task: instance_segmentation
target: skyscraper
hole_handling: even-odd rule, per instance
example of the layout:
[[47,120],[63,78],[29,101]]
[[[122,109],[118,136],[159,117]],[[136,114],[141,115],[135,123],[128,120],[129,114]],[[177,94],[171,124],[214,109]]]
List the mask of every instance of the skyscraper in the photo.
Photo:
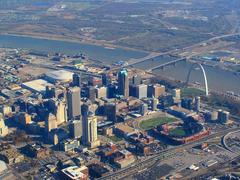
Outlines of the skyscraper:
[[173,98],[178,99],[182,98],[181,97],[181,89],[174,89],[173,88],[172,93]]
[[148,97],[151,97],[149,98],[153,97],[157,98],[165,93],[165,86],[159,84],[155,84],[153,85],[149,85],[148,88]]
[[95,101],[96,97],[96,92],[95,87],[91,86],[88,86],[86,90],[86,94],[87,98],[93,102]]
[[198,96],[196,97],[195,98],[195,109],[194,110],[198,112],[200,111],[201,102],[201,98]]
[[57,128],[57,121],[56,116],[50,113],[46,120],[45,121],[45,132],[48,134],[52,130]]
[[72,87],[67,90],[67,103],[68,107],[67,111],[68,117],[69,119],[73,119],[81,115],[81,91],[79,87]]
[[128,97],[129,95],[129,84],[128,73],[126,69],[121,70],[118,74],[118,94],[124,96],[124,97]]
[[73,78],[72,85],[74,86],[81,87],[81,75],[76,73],[73,74]]
[[111,84],[111,78],[108,74],[104,73],[102,75],[102,84],[105,86],[109,86],[107,85]]
[[148,109],[148,105],[144,103],[142,105],[141,103],[140,110],[140,114],[143,116],[147,113]]
[[229,117],[230,113],[228,111],[218,110],[218,118],[219,122],[224,124],[225,123],[229,120]]
[[2,114],[0,114],[0,137],[3,137],[7,135],[8,133],[8,127],[6,126],[4,121],[2,117]]
[[99,98],[106,98],[107,96],[107,88],[105,87],[98,87],[100,88],[96,88],[96,97]]
[[175,103],[180,103],[181,101],[181,89],[173,89],[172,92],[172,96],[174,104]]
[[139,99],[146,97],[147,97],[147,85],[143,84],[141,84],[137,86],[136,93],[136,97]]
[[140,85],[142,82],[142,78],[140,76],[136,75],[134,77],[133,75],[132,81],[133,85]]
[[115,98],[117,93],[117,89],[115,85],[111,84],[109,86],[108,84],[107,91],[107,98]]
[[66,103],[62,100],[58,100],[58,102],[57,100],[55,106],[56,110],[55,113],[57,121],[58,126],[59,125],[67,121],[67,107]]
[[105,105],[105,113],[107,117],[107,120],[110,121],[114,122],[115,123],[117,119],[116,117],[117,109],[116,104],[114,103],[109,103]]
[[70,135],[72,138],[81,138],[82,136],[82,120],[75,120],[71,123],[70,123],[69,127]]
[[92,147],[90,148],[95,148],[100,145],[100,141],[98,139],[97,134],[98,136],[97,129],[97,117],[88,113],[89,114],[84,114],[83,119],[83,131],[82,140],[83,144]]
[[152,111],[156,111],[157,110],[157,106],[159,102],[157,98],[152,98],[151,101],[151,109]]

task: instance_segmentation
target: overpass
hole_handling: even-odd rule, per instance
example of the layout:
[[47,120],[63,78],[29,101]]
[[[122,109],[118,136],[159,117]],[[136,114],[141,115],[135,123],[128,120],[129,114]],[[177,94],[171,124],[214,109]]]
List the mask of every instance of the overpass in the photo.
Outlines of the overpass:
[[144,57],[137,59],[131,58],[133,59],[128,60],[128,64],[123,67],[126,67],[131,66],[145,61],[155,58],[161,55],[163,55],[163,53],[158,53],[155,52],[151,53],[148,55]]
[[167,62],[162,64],[149,69],[146,71],[151,71],[161,68],[163,68],[170,65],[175,64],[182,61],[186,61],[188,59],[184,57],[184,58],[177,59],[172,61]]
[[237,131],[233,131],[228,133],[224,136],[223,135],[222,142],[222,143],[225,149],[230,150],[228,151],[233,152],[235,151],[231,149],[228,145],[226,141],[228,137],[232,135],[233,134],[240,132],[240,130],[235,130]]
[[[183,48],[170,50],[165,52],[153,52],[151,53],[147,56],[142,58],[136,59],[132,59],[128,60],[128,63],[125,67],[131,66],[139,63],[144,62],[151,59],[155,58],[162,55],[181,53],[194,48],[200,46],[205,43],[210,43],[210,42],[224,38],[240,35],[240,33],[231,33],[233,34],[228,34],[217,36],[211,38],[197,43]],[[159,68],[164,67],[165,66],[160,66],[155,68],[152,70]],[[171,64],[170,61],[167,65]],[[152,71],[151,68],[150,71]]]
[[103,180],[107,179],[111,180],[116,179],[128,179],[125,177],[128,177],[134,174],[136,174],[140,171],[144,171],[144,169],[148,169],[150,165],[151,166],[157,166],[159,162],[160,161],[170,156],[170,157],[175,153],[179,151],[184,150],[188,148],[191,148],[196,145],[202,143],[220,136],[223,136],[230,132],[239,130],[239,128],[227,128],[227,129],[220,132],[215,133],[205,137],[197,141],[188,143],[177,147],[173,147],[165,150],[163,150],[145,159],[138,161],[130,166],[127,167],[111,173],[104,176],[100,178],[97,179],[99,180]]

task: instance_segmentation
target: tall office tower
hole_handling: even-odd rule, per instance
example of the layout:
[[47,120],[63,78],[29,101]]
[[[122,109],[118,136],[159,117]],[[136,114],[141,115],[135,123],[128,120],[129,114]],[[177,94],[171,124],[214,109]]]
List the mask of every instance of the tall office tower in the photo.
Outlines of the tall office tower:
[[152,98],[151,101],[151,109],[152,111],[156,111],[157,110],[157,106],[159,102],[157,98]]
[[115,103],[109,103],[105,105],[105,113],[107,117],[107,120],[110,121],[114,122],[114,124],[117,120],[116,115],[117,111],[117,107]]
[[100,141],[98,139],[97,134],[98,136],[97,129],[97,117],[93,115],[88,114],[87,116],[83,116],[83,131],[82,140],[83,144],[88,146],[92,148],[95,148],[99,146],[100,145]]
[[181,102],[181,89],[173,89],[172,92],[172,97],[173,103],[178,104]]
[[89,112],[89,107],[90,105],[86,103],[84,103],[84,105],[83,103],[81,107],[82,121],[82,136],[81,143],[84,145],[86,145],[87,141],[87,134],[88,136],[87,130],[85,130],[87,126],[87,119]]
[[201,99],[198,95],[196,98],[195,96],[195,103],[194,103],[195,105],[194,109],[195,108],[194,110],[198,112],[200,111],[201,103]]
[[137,86],[133,84],[129,85],[129,96],[137,97]]
[[66,103],[62,100],[57,100],[55,104],[55,114],[57,121],[57,125],[59,125],[67,121],[67,107]]
[[85,117],[85,120],[88,115],[90,110],[90,104],[89,103],[86,103],[82,104],[81,108],[82,120],[82,122]]
[[218,113],[218,119],[220,122],[221,123],[225,123],[229,120],[229,116],[231,114],[227,111],[219,110]]
[[137,86],[136,95],[137,98],[140,99],[146,97],[147,97],[147,85],[143,84],[141,84]]
[[165,86],[159,84],[155,84],[153,87],[153,92],[152,96],[156,98],[157,98],[162,95],[165,94],[166,89]]
[[99,98],[106,98],[107,96],[107,88],[105,87],[98,87],[100,88],[96,88],[96,97]]
[[4,115],[0,114],[0,137],[3,137],[7,135],[8,133],[8,127],[6,126],[4,121],[2,117]]
[[111,78],[108,74],[104,73],[102,75],[102,84],[105,86],[107,86],[111,84]]
[[129,95],[129,83],[128,74],[127,70],[124,69],[122,70],[118,73],[118,94],[124,96],[124,97],[128,97]]
[[153,97],[157,98],[162,95],[165,94],[165,89],[166,91],[165,86],[159,84],[155,84],[153,85],[149,85],[148,88],[148,97],[151,97],[149,98]]
[[81,138],[82,136],[82,120],[74,120],[73,122],[69,124],[70,137],[71,136],[73,138]]
[[115,85],[111,84],[109,86],[108,84],[107,91],[107,98],[115,98],[117,93],[117,89]]
[[46,120],[45,121],[45,131],[47,135],[52,130],[57,128],[57,121],[56,116],[50,113]]
[[53,98],[55,95],[55,88],[53,87],[46,86],[45,95],[46,98]]
[[178,89],[174,89],[173,88],[172,93],[173,98],[178,99],[182,98],[181,97],[181,89],[180,89],[176,88]]
[[67,110],[67,114],[69,119],[73,119],[80,116],[81,114],[81,91],[79,87],[72,87],[67,90],[67,103],[68,107]]
[[81,87],[81,75],[76,73],[73,74],[73,78],[72,85],[74,86]]
[[147,97],[152,98],[153,96],[153,86],[155,85],[150,84],[152,85],[148,85],[147,93]]
[[193,102],[192,98],[183,98],[181,101],[181,107],[185,108],[186,109],[192,110],[192,106]]
[[144,103],[142,105],[141,103],[140,110],[140,114],[143,116],[147,113],[148,109],[148,105]]
[[136,75],[132,77],[132,84],[137,86],[138,84],[139,86],[142,82],[142,78],[140,76]]
[[93,102],[94,102],[96,98],[96,94],[95,87],[91,86],[88,86],[86,90],[86,92],[87,98]]

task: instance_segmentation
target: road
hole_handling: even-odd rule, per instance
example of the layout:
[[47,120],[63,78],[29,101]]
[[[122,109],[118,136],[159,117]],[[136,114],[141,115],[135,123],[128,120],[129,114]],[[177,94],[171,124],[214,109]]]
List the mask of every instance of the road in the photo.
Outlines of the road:
[[157,57],[164,54],[160,53],[153,53],[155,52],[149,54],[149,55],[142,58],[136,59],[132,59],[128,60],[128,63],[125,67],[140,63],[153,58]]
[[215,175],[220,173],[219,172],[223,175],[225,175],[226,172],[234,172],[232,171],[231,170],[231,162],[240,158],[239,154],[238,156],[237,156],[233,159],[232,159],[229,161],[222,163],[220,163],[216,165],[209,167],[210,168],[201,169],[198,171],[192,173],[188,176],[184,178],[187,179],[205,179],[208,177],[202,177],[205,175],[212,175],[217,176]]
[[151,53],[147,56],[139,59],[131,59],[128,61],[128,65],[124,66],[125,67],[133,66],[133,65],[147,61],[154,58],[162,55],[173,54],[180,54],[184,52],[185,51],[190,51],[194,48],[198,46],[200,46],[206,43],[210,43],[210,42],[224,38],[230,37],[233,36],[240,35],[240,33],[230,33],[232,34],[227,34],[213,37],[211,38],[200,42],[189,46],[181,49],[176,49],[164,52],[161,52]]
[[99,178],[100,180],[107,179],[121,179],[129,177],[139,172],[140,171],[144,171],[145,168],[146,170],[150,167],[154,167],[154,164],[157,165],[159,161],[160,161],[174,154],[175,153],[185,149],[191,148],[197,144],[202,143],[206,141],[217,137],[222,136],[232,131],[239,130],[239,128],[230,128],[232,129],[227,129],[223,131],[213,134],[212,134],[197,141],[186,144],[176,147],[165,150],[162,151],[154,155],[143,160],[138,161],[129,167],[124,168],[120,170],[105,176],[101,178]]
[[179,58],[181,59],[177,59],[163,64],[161,64],[158,66],[156,66],[147,70],[147,71],[151,72],[152,71],[166,66],[177,63],[177,62],[184,61],[187,59],[185,58]]

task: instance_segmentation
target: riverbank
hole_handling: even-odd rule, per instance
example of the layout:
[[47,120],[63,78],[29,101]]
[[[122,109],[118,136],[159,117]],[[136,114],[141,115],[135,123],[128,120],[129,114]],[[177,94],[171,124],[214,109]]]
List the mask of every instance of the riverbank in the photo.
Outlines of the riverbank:
[[103,40],[87,39],[87,38],[83,36],[79,37],[80,36],[72,37],[66,36],[52,35],[46,34],[30,33],[26,33],[22,34],[9,31],[11,32],[6,33],[0,32],[0,35],[3,35],[21,37],[32,38],[44,40],[53,40],[65,42],[79,43],[83,44],[100,46],[105,48],[108,49],[114,49],[118,48],[126,50],[136,51],[150,54],[151,53],[160,53],[158,52],[154,52],[137,49],[129,47],[121,46],[109,43],[109,42]]
[[55,41],[56,37],[52,37],[51,39],[47,39],[46,37],[38,38],[19,35],[15,36],[16,35],[10,35],[6,34],[4,35],[0,35],[0,47],[13,48],[18,48],[30,50],[34,50],[43,52],[52,53],[60,53],[68,55],[72,55],[82,53],[87,54],[90,59],[96,59],[104,63],[108,64],[112,64],[121,61],[127,61],[131,59],[137,59],[145,57],[149,55],[149,53],[145,53],[140,51],[128,50],[120,48],[111,48],[103,46],[83,43],[77,41],[67,40],[69,41],[60,40],[56,40]]

